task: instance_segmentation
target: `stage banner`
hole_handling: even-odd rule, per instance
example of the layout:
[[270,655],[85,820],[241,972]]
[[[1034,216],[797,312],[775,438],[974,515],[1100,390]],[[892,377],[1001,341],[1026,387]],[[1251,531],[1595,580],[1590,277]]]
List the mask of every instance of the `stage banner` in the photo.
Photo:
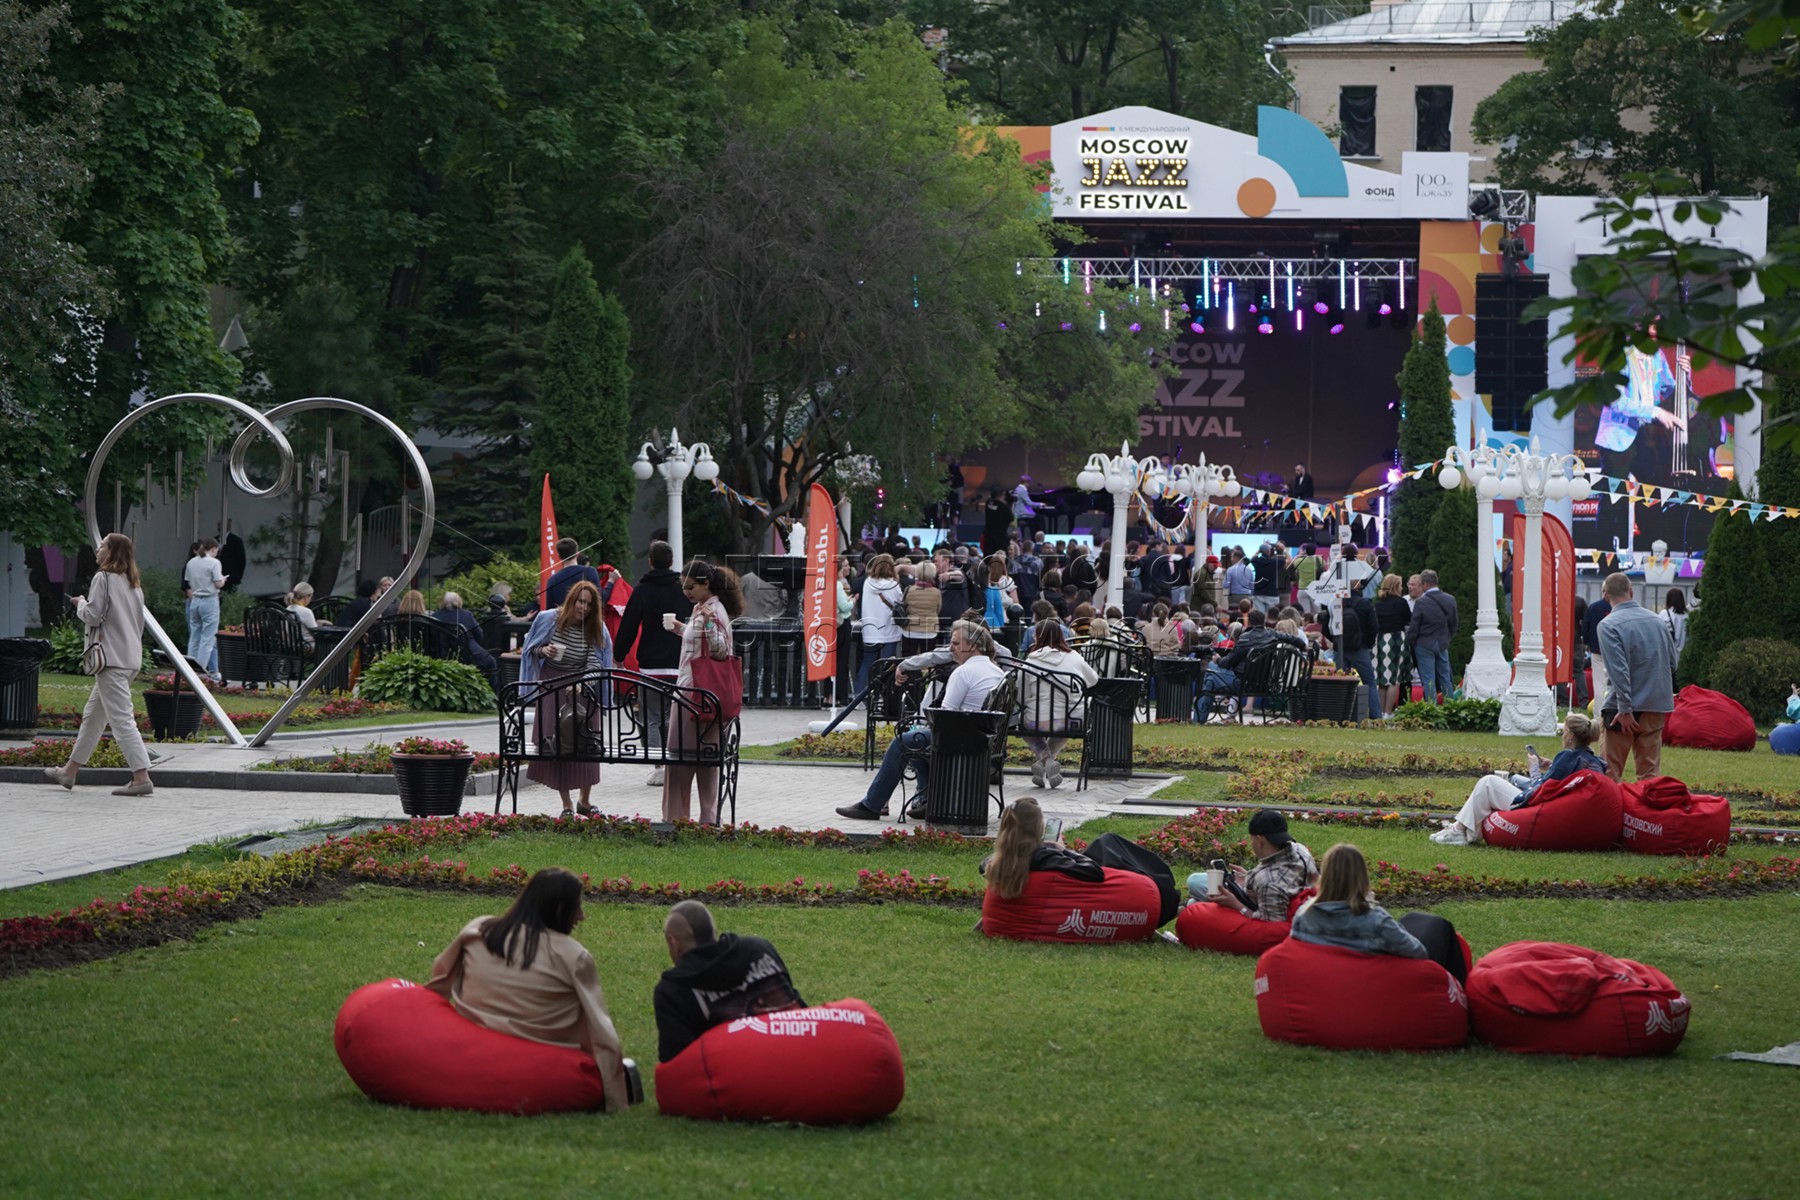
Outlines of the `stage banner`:
[[828,491],[817,483],[811,486],[806,522],[808,537],[807,593],[804,618],[808,682],[832,679],[837,671],[837,557],[835,550],[837,527],[836,511]]
[[[1541,559],[1542,563],[1540,596],[1543,617],[1544,653],[1548,664],[1546,681],[1553,686],[1572,682],[1575,631],[1573,617],[1576,563],[1572,536],[1567,526],[1548,513],[1542,519]],[[1515,549],[1513,563],[1512,616],[1516,654],[1523,628],[1523,603],[1526,592],[1525,563],[1525,518],[1520,512],[1506,512],[1506,529]]]
[[551,493],[550,478],[547,472],[544,477],[541,497],[540,540],[539,607],[543,609],[546,605],[547,580],[561,565],[556,552],[556,545],[559,540]]

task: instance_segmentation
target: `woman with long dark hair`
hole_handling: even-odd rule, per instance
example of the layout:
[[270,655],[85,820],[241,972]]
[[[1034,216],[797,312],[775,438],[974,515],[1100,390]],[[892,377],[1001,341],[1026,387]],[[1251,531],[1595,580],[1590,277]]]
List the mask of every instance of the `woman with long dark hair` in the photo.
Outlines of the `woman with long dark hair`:
[[[574,753],[580,747],[569,743],[598,720],[599,705],[572,682],[585,672],[612,668],[611,643],[602,620],[600,590],[589,580],[576,581],[559,607],[537,614],[521,648],[520,683],[570,681],[565,685],[546,689],[538,700],[534,736],[547,756],[534,757],[527,766],[527,778],[558,790],[562,804],[561,816],[591,815],[590,791],[600,778],[599,764],[556,759],[556,753]],[[579,806],[572,806],[571,791],[579,788]],[[571,713],[571,722],[561,721],[564,708]]]
[[483,1027],[536,1042],[579,1047],[593,1057],[603,1079],[606,1112],[625,1109],[632,1091],[626,1075],[635,1069],[623,1055],[621,1042],[608,1012],[592,954],[571,935],[583,918],[581,880],[565,869],[553,867],[536,872],[504,915],[479,917],[470,922],[435,960],[427,987],[449,999],[460,1014]]
[[149,775],[149,757],[138,729],[132,703],[131,684],[142,666],[142,640],[145,607],[133,541],[125,535],[113,532],[103,539],[97,555],[98,571],[92,579],[88,596],[69,597],[86,634],[85,662],[104,662],[94,674],[94,681],[68,761],[63,768],[45,767],[46,777],[68,789],[73,788],[79,772],[110,725],[116,743],[133,773],[130,783],[112,792],[120,796],[148,796],[154,791]]
[[1145,875],[1157,884],[1160,900],[1159,926],[1173,918],[1179,905],[1171,869],[1150,851],[1118,835],[1107,832],[1095,838],[1084,853],[1066,849],[1061,835],[1049,842],[1044,841],[1045,820],[1037,800],[1026,798],[1014,803],[1004,811],[996,835],[993,852],[978,868],[986,879],[986,886],[1002,899],[1015,899],[1023,894],[1032,872],[1053,871],[1090,884],[1105,882],[1104,867]]
[[[729,659],[734,652],[732,621],[743,613],[744,603],[736,574],[728,569],[696,558],[683,573],[682,590],[694,606],[688,622],[673,620],[670,628],[682,636],[677,684],[681,689],[694,687],[693,661],[703,656],[713,659]],[[663,817],[668,821],[691,819],[692,790],[697,779],[700,797],[700,821],[705,824],[718,824],[720,766],[672,763],[666,768],[663,795]],[[700,747],[717,748],[722,732],[720,721],[715,720],[700,724],[694,710],[679,708],[672,749],[691,752]]]

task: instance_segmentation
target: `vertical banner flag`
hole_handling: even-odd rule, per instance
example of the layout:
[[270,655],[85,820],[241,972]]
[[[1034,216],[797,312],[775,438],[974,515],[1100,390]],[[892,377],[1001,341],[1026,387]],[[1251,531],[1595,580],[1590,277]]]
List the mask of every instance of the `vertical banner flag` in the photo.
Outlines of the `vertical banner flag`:
[[[1544,652],[1547,661],[1546,682],[1553,686],[1570,683],[1573,676],[1574,627],[1573,612],[1575,593],[1575,557],[1571,531],[1556,517],[1546,513],[1542,519],[1540,600],[1543,620]],[[1525,516],[1515,511],[1506,514],[1507,535],[1514,542],[1512,615],[1516,650],[1523,627],[1523,605],[1526,587],[1524,548],[1525,542]]]
[[804,622],[808,682],[833,679],[837,669],[837,557],[835,550],[837,528],[836,513],[828,491],[816,482],[811,487],[806,521],[809,543],[807,547],[807,586]]
[[549,474],[545,473],[543,481],[540,524],[540,564],[538,600],[540,609],[546,608],[546,594],[548,578],[561,566],[556,553],[556,545],[559,539],[552,500]]

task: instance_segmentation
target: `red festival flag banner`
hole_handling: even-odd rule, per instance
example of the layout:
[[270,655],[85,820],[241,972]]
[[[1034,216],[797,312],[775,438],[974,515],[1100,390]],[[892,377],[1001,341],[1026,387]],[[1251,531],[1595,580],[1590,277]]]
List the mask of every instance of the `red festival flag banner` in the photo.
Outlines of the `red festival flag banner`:
[[550,478],[547,472],[543,481],[540,524],[540,563],[538,600],[540,609],[545,608],[547,580],[561,566],[555,550],[559,539],[551,493]]
[[804,627],[807,658],[807,678],[809,682],[833,679],[837,669],[837,600],[836,513],[828,491],[817,483],[811,486],[806,523],[809,540],[807,547],[807,586]]
[[[1553,686],[1572,682],[1575,638],[1577,634],[1573,622],[1576,559],[1570,530],[1557,517],[1546,513],[1542,518],[1540,592],[1544,654],[1547,661],[1546,682]],[[1524,544],[1525,516],[1515,511],[1507,513],[1506,528],[1516,550],[1513,563],[1512,612],[1515,652],[1523,625],[1523,604],[1526,590]]]

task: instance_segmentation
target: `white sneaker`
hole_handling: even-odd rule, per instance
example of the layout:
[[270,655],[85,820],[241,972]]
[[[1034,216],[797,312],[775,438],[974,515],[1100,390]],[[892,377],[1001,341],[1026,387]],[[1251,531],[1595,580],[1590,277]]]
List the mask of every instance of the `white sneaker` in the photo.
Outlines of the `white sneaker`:
[[1045,766],[1045,774],[1047,782],[1049,788],[1054,789],[1059,788],[1063,780],[1062,770],[1058,761],[1052,758]]
[[657,787],[661,787],[664,783],[664,768],[655,768],[646,781],[646,786]]
[[1034,757],[1031,765],[1030,772],[1034,787],[1043,788],[1046,782],[1045,760],[1041,757]]
[[1442,829],[1430,835],[1430,840],[1435,843],[1445,845],[1469,845],[1468,831],[1458,822],[1453,822]]

